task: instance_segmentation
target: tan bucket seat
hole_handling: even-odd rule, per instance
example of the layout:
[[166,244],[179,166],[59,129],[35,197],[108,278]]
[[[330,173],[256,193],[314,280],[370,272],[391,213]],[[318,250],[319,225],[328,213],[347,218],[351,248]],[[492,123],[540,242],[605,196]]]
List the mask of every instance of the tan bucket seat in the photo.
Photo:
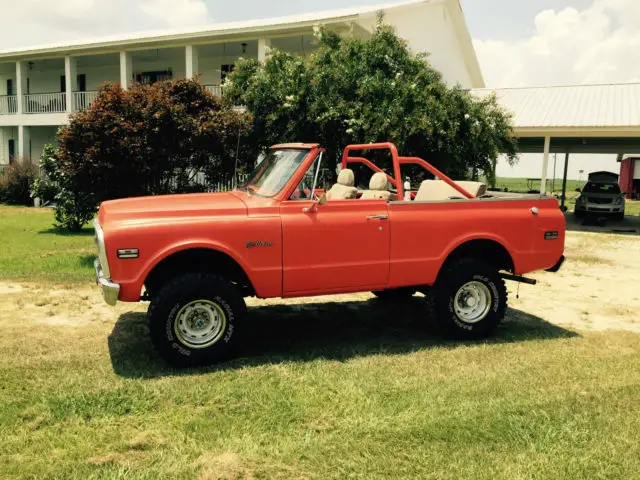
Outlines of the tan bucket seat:
[[[442,180],[424,180],[421,184],[414,201],[441,201],[448,200],[452,198],[466,198],[459,192]],[[486,193],[486,185],[480,182],[464,181],[456,181],[455,183],[476,197],[480,197]]]
[[386,174],[381,172],[377,172],[371,178],[369,186],[369,190],[365,190],[362,195],[360,199],[382,199],[388,202],[392,194],[387,190],[387,184],[388,182]]
[[342,169],[338,176],[337,183],[333,185],[326,195],[327,200],[338,200],[355,199],[357,195],[357,189],[354,187],[355,183],[355,177],[353,171],[350,169]]

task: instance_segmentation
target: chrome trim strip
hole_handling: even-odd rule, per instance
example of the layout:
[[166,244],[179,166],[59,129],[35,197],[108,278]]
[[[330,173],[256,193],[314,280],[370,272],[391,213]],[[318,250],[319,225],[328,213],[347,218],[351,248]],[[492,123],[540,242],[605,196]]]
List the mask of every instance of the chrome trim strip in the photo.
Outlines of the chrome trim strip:
[[95,231],[95,241],[98,251],[98,255],[102,269],[103,274],[105,278],[110,279],[111,275],[106,252],[106,247],[104,237],[104,233],[99,223],[97,217],[93,223]]
[[99,259],[94,260],[94,266],[96,273],[96,282],[101,288],[104,300],[108,305],[113,306],[117,305],[120,289],[120,285],[112,282],[104,277],[104,273],[100,263]]

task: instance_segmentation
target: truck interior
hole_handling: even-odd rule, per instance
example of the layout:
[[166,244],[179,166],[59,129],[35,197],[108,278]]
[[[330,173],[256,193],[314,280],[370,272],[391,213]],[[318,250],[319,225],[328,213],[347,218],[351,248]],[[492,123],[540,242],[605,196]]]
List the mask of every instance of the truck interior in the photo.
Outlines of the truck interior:
[[[336,183],[326,192],[327,200],[368,199],[379,199],[387,201],[423,201],[427,202],[481,198],[486,196],[487,190],[486,186],[483,182],[460,181],[454,181],[422,159],[415,157],[400,157],[395,146],[390,143],[380,143],[377,144],[351,145],[345,148],[343,155],[341,169]],[[418,189],[413,189],[409,192],[405,192],[401,174],[401,165],[418,165],[436,178],[423,180]],[[359,156],[351,156],[352,152],[364,150],[389,150],[392,158],[392,175],[386,172],[373,162],[366,158]],[[365,167],[364,171],[372,171],[367,189],[360,189],[356,187],[356,175],[350,166]],[[363,169],[359,167],[360,178]]]

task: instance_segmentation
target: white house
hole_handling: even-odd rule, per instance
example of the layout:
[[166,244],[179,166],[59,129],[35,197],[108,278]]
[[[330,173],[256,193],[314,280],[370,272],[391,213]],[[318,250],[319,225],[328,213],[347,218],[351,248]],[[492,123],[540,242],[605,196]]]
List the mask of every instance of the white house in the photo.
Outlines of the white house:
[[314,51],[313,27],[318,25],[365,38],[374,30],[378,11],[383,11],[387,22],[395,27],[399,35],[407,40],[414,52],[428,52],[432,63],[450,84],[458,83],[467,88],[484,88],[483,78],[458,0],[412,0],[399,3],[243,22],[213,24],[209,28],[188,29],[138,34],[10,51],[0,51],[0,164],[7,164],[16,158],[38,159],[45,144],[53,141],[57,128],[67,123],[70,114],[91,105],[100,84],[104,82],[120,82],[125,88],[135,82],[151,83],[158,80],[191,77],[196,74],[211,91],[218,94],[225,75],[240,57],[254,57],[263,61],[270,47],[304,55]]

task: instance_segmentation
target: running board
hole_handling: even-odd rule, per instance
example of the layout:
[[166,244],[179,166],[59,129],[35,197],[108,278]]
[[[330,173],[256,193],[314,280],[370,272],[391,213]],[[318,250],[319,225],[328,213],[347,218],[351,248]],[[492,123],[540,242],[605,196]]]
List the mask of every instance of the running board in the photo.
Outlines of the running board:
[[499,274],[503,279],[512,281],[531,285],[536,285],[538,280],[526,278],[522,276],[513,275],[504,273]]

